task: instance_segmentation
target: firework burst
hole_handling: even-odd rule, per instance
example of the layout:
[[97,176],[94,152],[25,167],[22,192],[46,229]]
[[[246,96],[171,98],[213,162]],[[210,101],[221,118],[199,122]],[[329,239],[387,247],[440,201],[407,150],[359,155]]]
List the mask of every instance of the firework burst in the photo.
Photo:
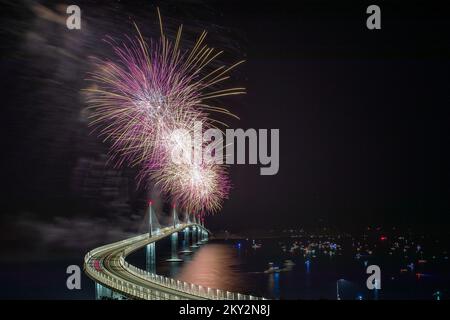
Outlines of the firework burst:
[[243,88],[227,88],[219,90],[213,89],[229,78],[229,72],[243,61],[229,66],[211,67],[212,63],[223,53],[204,44],[206,35],[204,30],[190,50],[181,50],[180,45],[182,25],[178,30],[174,41],[170,41],[164,34],[160,15],[158,10],[161,32],[160,40],[146,43],[136,25],[137,35],[134,39],[127,38],[127,42],[120,44],[111,39],[106,40],[112,45],[116,60],[95,60],[96,70],[88,78],[95,84],[86,90],[90,113],[90,124],[98,130],[100,136],[111,143],[111,159],[119,165],[125,162],[133,166],[137,165],[141,167],[139,183],[149,178],[160,184],[163,191],[188,210],[218,210],[223,199],[227,197],[229,184],[225,168],[219,165],[202,163],[198,164],[190,163],[176,164],[171,161],[170,157],[174,150],[180,147],[180,139],[173,134],[181,129],[191,131],[196,121],[201,121],[206,128],[215,126],[219,122],[210,116],[211,112],[218,112],[236,117],[226,109],[209,103],[218,97],[245,93]]
[[230,187],[230,183],[224,166],[204,162],[200,164],[178,164],[170,163],[162,170],[153,171],[151,177],[161,188],[165,192],[171,195],[173,200],[189,212],[199,212],[201,211],[214,212],[221,208],[223,200],[227,198]]

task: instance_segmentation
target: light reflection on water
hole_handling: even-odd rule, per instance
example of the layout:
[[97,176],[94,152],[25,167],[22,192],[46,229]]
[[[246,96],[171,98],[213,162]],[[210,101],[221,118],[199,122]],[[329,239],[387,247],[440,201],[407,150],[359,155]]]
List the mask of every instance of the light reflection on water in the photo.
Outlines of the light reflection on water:
[[[196,249],[192,255],[179,255],[185,261],[181,263],[172,263],[165,261],[165,256],[160,257],[157,268],[157,273],[190,283],[193,283],[208,287],[265,297],[271,299],[297,299],[301,298],[318,299],[323,298],[334,299],[334,283],[326,281],[326,296],[321,292],[316,295],[311,292],[311,282],[308,265],[308,270],[298,269],[295,265],[291,272],[273,273],[263,273],[268,267],[268,262],[274,262],[274,266],[282,267],[284,259],[293,258],[298,264],[303,265],[301,261],[280,253],[276,248],[276,243],[269,241],[260,249],[255,250],[247,240],[240,242],[211,242]],[[327,277],[321,276],[322,280]]]
[[225,288],[230,291],[239,291],[243,290],[242,284],[244,280],[240,271],[239,266],[241,262],[236,251],[230,246],[222,244],[209,244],[200,248],[194,255],[192,260],[186,263],[175,277],[180,280],[213,288]]
[[[192,255],[179,255],[185,261],[182,263],[172,263],[165,261],[165,257],[161,257],[158,262],[157,269],[157,273],[190,283],[193,283],[212,288],[216,288],[224,290],[274,299],[278,299],[283,298],[282,289],[290,282],[292,286],[296,282],[289,273],[280,274],[276,273],[269,274],[264,272],[268,267],[268,262],[272,261],[277,262],[277,259],[272,255],[279,256],[278,252],[271,254],[270,246],[260,250],[256,251],[252,248],[250,244],[244,241],[239,243],[229,242],[211,242],[196,249]],[[280,261],[275,265],[281,265]]]
[[268,289],[273,293],[273,297],[276,299],[279,299],[280,297],[280,286],[279,282],[280,274],[278,273],[273,273],[268,276],[269,280],[268,281]]

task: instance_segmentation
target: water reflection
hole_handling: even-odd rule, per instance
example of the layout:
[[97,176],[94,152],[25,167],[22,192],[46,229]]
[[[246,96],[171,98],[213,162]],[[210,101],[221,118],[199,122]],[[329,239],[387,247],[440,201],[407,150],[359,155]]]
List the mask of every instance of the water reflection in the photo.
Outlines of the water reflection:
[[268,288],[270,292],[272,292],[275,299],[280,299],[280,286],[279,282],[280,274],[278,273],[273,273],[269,275],[268,282]]
[[238,268],[241,263],[236,251],[230,246],[222,244],[209,244],[201,247],[193,256],[191,260],[185,263],[174,278],[187,282],[194,283],[213,288],[225,289],[231,291],[242,291],[242,282],[243,284],[242,274]]

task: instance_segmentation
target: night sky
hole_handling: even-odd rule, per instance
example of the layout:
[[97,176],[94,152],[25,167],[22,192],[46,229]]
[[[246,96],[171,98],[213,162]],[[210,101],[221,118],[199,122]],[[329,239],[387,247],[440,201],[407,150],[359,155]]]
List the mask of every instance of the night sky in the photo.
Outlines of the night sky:
[[[52,0],[35,7],[27,2],[3,1],[2,5],[11,14],[1,23],[2,40],[1,70],[2,112],[1,140],[2,238],[39,228],[53,232],[79,227],[81,236],[90,223],[105,224],[87,245],[101,241],[108,228],[118,230],[111,238],[142,231],[145,202],[151,192],[135,189],[135,170],[131,168],[114,169],[106,163],[107,145],[90,132],[83,117],[85,102],[79,90],[86,87],[86,72],[90,71],[89,56],[112,54],[101,40],[107,35],[120,37],[132,31],[132,21],[136,20],[148,37],[158,33],[155,7],[159,6],[170,31],[181,23],[186,26],[187,40],[203,28],[209,31],[208,42],[228,51],[228,61],[247,60],[233,76],[231,83],[248,88],[245,96],[225,100],[242,119],[229,121],[231,128],[280,128],[280,170],[276,176],[259,176],[259,165],[235,165],[231,167],[232,191],[221,212],[206,221],[211,228],[237,230],[327,225],[344,229],[360,228],[367,225],[400,226],[446,232],[449,221],[449,80],[449,19],[438,3],[387,4],[378,1],[382,11],[382,30],[369,31],[365,25],[367,3],[345,4],[329,1],[247,1],[193,1],[170,5],[153,1],[75,1],[82,10],[82,31],[70,31],[42,6],[64,16]],[[100,191],[112,184],[121,198],[114,199]],[[22,245],[11,239],[17,248]]]

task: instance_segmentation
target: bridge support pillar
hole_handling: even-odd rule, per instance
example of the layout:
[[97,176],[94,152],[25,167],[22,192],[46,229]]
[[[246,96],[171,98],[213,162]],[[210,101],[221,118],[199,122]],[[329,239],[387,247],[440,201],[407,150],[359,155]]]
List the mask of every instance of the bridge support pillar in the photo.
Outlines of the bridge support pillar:
[[200,246],[198,246],[196,238],[197,238],[197,228],[198,227],[194,226],[192,228],[192,243],[191,248],[197,248]]
[[95,285],[95,299],[97,300],[101,300],[108,299],[110,294],[109,289],[104,287],[100,284],[96,282]]
[[[154,218],[153,216],[154,214],[152,207],[152,201],[150,200],[148,204],[148,209],[149,215],[148,219],[149,223],[149,238],[150,238],[155,235],[158,235],[160,230],[159,231],[157,220],[153,222]],[[156,219],[156,216],[155,217]]]
[[178,248],[177,250],[178,244],[178,232],[174,232],[171,236],[171,258],[166,260],[166,261],[171,262],[179,262],[184,261],[178,257]]
[[179,253],[189,254],[193,252],[189,249],[190,242],[189,244],[190,233],[189,228],[185,228],[183,232],[184,233],[183,244],[183,250]]
[[95,282],[95,299],[98,300],[122,300],[126,299],[125,297],[118,293],[104,286],[99,283]]
[[200,240],[204,243],[206,243],[208,240],[208,233],[207,231],[203,229],[202,232],[202,240]]
[[201,227],[197,227],[197,245],[202,245],[203,243],[203,229]]
[[156,273],[156,245],[154,241],[146,246],[146,268],[147,272],[154,273]]

